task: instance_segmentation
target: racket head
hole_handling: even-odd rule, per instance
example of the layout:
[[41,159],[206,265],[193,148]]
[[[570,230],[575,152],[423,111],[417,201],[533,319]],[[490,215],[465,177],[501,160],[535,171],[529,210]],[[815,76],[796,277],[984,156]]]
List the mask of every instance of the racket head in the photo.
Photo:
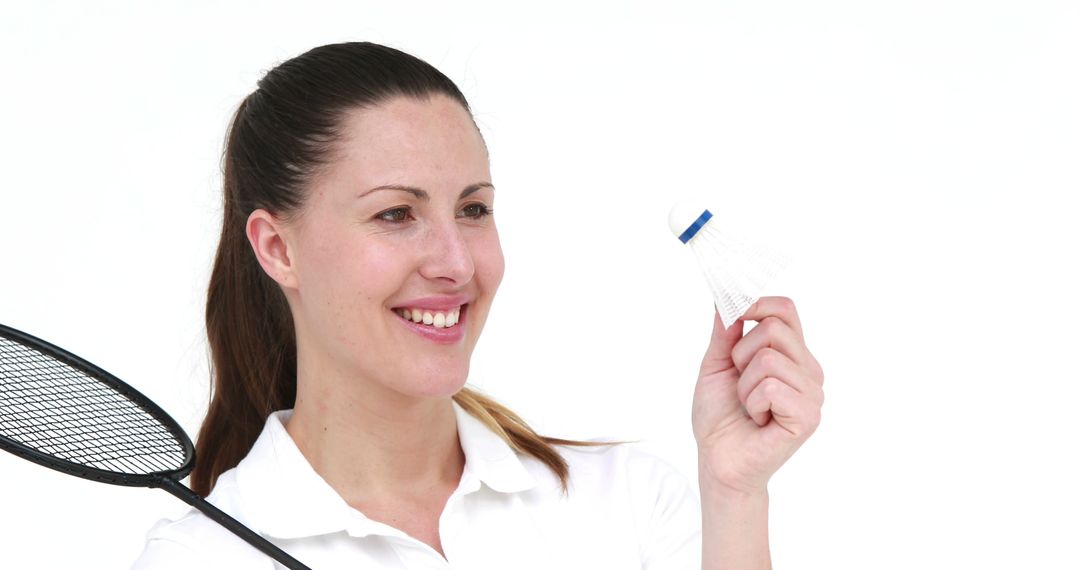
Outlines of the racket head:
[[115,485],[157,487],[163,477],[179,481],[194,468],[195,454],[191,441],[175,420],[149,399],[105,370],[65,350],[34,336],[0,324],[0,448],[33,462],[74,476]]

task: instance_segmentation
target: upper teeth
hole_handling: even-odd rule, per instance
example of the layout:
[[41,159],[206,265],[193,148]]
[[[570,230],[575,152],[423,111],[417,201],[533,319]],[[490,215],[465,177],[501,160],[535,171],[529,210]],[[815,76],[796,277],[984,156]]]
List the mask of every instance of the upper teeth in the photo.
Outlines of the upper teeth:
[[402,318],[415,322],[433,326],[436,328],[445,328],[453,326],[458,323],[460,316],[460,307],[445,311],[436,311],[414,308],[409,308],[397,309],[396,311]]

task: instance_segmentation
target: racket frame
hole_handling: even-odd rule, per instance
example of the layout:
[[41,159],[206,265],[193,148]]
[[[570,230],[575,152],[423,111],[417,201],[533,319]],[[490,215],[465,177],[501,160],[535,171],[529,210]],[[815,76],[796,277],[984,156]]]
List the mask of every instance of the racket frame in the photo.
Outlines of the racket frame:
[[99,482],[124,486],[153,487],[164,476],[178,481],[188,475],[195,465],[195,452],[192,442],[176,422],[156,404],[127,384],[103,369],[51,343],[0,323],[0,336],[4,337],[27,346],[82,372],[114,390],[151,415],[168,430],[176,442],[182,445],[185,460],[179,468],[173,470],[140,474],[131,474],[109,471],[78,464],[57,458],[0,435],[0,447],[25,459],[67,474]]
[[249,544],[292,570],[311,570],[271,542],[210,503],[179,481],[189,474],[195,463],[195,452],[191,440],[175,421],[160,407],[132,387],[101,368],[51,343],[0,323],[0,337],[19,343],[80,371],[108,386],[154,417],[182,445],[186,459],[179,469],[141,474],[130,474],[108,471],[78,464],[51,456],[0,434],[0,448],[32,462],[73,476],[109,484],[163,489],[190,505]]

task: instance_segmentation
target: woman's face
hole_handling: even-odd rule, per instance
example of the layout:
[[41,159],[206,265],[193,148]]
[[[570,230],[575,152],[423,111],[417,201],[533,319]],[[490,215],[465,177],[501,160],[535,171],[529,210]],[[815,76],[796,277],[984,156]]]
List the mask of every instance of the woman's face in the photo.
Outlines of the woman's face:
[[333,161],[315,180],[298,217],[284,225],[282,234],[287,245],[291,279],[284,283],[296,323],[301,382],[305,371],[351,381],[374,382],[372,386],[414,397],[446,397],[458,391],[467,379],[469,361],[503,274],[504,262],[492,211],[494,196],[486,148],[466,109],[448,97],[434,95],[430,101],[398,96],[373,108],[352,111],[343,122],[344,132]]

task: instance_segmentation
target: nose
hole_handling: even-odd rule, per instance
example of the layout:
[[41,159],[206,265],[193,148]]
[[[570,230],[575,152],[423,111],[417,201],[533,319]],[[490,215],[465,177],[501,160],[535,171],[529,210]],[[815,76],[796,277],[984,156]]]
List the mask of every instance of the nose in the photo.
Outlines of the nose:
[[430,227],[428,238],[425,243],[426,249],[420,269],[421,275],[427,279],[447,281],[456,285],[463,285],[471,280],[475,272],[475,266],[472,252],[469,245],[458,224],[452,221]]

